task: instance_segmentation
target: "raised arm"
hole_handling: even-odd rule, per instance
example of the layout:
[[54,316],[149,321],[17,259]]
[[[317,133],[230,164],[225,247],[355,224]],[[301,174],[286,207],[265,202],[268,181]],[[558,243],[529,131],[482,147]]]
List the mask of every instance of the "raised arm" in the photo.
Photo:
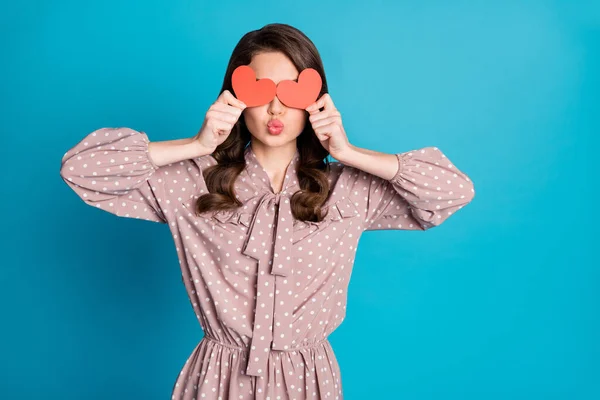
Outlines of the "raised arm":
[[466,174],[462,172],[436,147],[427,147],[403,153],[387,154],[368,150],[358,149],[344,162],[345,166],[342,173],[348,194],[364,217],[365,230],[425,230],[439,225],[473,199],[475,194],[473,183]]
[[117,216],[142,219],[162,223],[167,223],[167,215],[164,171],[167,169],[166,164],[194,157],[198,149],[193,146],[192,139],[183,139],[174,141],[154,142],[152,152],[156,160],[151,157],[148,137],[146,133],[127,128],[102,128],[90,133],[64,155],[61,162],[60,174],[63,179],[76,194],[89,205],[102,209]]

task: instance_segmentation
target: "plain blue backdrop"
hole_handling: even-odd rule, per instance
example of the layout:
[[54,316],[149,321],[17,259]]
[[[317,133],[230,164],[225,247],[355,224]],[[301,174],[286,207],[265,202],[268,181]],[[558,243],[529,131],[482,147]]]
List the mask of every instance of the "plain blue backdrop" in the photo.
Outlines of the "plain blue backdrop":
[[330,338],[340,364],[345,398],[424,400],[600,399],[600,310],[598,261],[592,247],[598,222],[598,151],[600,84],[600,6],[592,1],[368,1],[243,2],[167,1],[54,1],[4,2],[0,13],[1,53],[2,208],[3,212],[1,286],[0,399],[168,399],[180,368],[203,335],[185,292],[172,239],[166,225],[118,217],[85,205],[59,177],[62,155],[90,132],[101,127],[122,126],[145,131],[153,142],[195,136],[211,103],[216,100],[232,48],[245,33],[272,22],[285,22],[302,30],[314,41],[322,56],[333,102],[341,112],[350,141],[356,146],[391,153],[436,145],[475,182],[476,199],[439,227],[428,231],[376,231],[362,235],[350,285],[347,319]]

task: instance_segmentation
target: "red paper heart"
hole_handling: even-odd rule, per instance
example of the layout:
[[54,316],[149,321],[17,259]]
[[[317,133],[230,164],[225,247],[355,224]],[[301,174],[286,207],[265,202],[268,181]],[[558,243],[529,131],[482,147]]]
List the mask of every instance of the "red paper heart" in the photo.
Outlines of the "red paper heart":
[[232,85],[235,96],[249,107],[253,107],[263,105],[269,103],[276,96],[288,107],[304,109],[317,100],[319,94],[322,87],[322,80],[319,73],[315,69],[309,68],[304,69],[299,75],[298,82],[291,80],[282,80],[277,86],[270,78],[264,78],[257,81],[255,73],[253,69],[245,64],[236,68],[232,75]]
[[249,107],[260,106],[268,103],[273,99],[276,94],[277,89],[275,83],[270,79],[264,78],[257,81],[254,70],[248,66],[243,65],[236,68],[232,75],[232,85],[235,96]]
[[290,80],[281,81],[277,86],[277,96],[286,106],[295,108],[304,109],[317,100],[319,94],[322,87],[322,80],[319,73],[315,69],[309,68],[305,68],[300,74],[297,82]]

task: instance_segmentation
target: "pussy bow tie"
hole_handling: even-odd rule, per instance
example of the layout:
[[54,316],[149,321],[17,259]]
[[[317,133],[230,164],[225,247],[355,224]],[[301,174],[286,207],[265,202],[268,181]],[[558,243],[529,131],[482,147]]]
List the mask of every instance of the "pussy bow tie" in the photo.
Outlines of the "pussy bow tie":
[[[284,190],[279,193],[267,192],[261,197],[253,219],[250,224],[247,241],[243,247],[242,254],[258,259],[258,270],[253,331],[246,374],[256,376],[265,376],[271,349],[278,350],[289,350],[292,345],[292,290],[294,286],[294,271],[292,259],[293,220],[288,192]],[[271,233],[273,228],[275,232],[271,243]]]

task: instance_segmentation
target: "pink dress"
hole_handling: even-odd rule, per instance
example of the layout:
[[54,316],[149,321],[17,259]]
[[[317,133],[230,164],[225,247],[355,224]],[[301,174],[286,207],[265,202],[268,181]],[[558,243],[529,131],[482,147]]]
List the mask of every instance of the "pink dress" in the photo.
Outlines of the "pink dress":
[[207,191],[202,171],[217,161],[208,155],[159,167],[149,158],[147,134],[127,128],[103,128],[92,132],[63,156],[60,175],[79,197],[88,204],[118,216],[142,219],[167,224],[172,235],[180,262],[183,282],[204,336],[190,353],[173,386],[171,399],[343,399],[341,372],[327,337],[343,322],[346,312],[347,290],[360,235],[366,230],[425,230],[439,225],[474,198],[472,181],[434,146],[396,154],[399,167],[394,178],[386,180],[338,162],[332,162],[329,177],[332,193],[324,206],[328,212],[323,222],[302,222],[292,217],[289,198],[299,189],[296,173],[299,152],[288,165],[281,193],[274,193],[266,172],[258,162],[250,146],[245,151],[246,167],[235,182],[236,195],[244,205],[233,211],[208,212],[197,217],[193,211],[195,199]]

